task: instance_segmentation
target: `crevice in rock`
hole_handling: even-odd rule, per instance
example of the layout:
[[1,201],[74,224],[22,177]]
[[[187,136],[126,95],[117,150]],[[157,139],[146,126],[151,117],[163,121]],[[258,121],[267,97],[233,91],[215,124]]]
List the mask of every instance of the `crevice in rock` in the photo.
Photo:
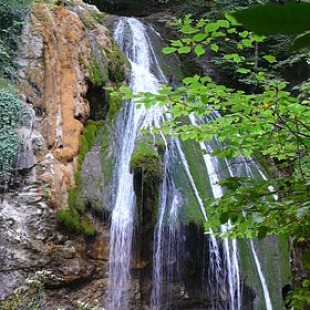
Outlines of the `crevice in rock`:
[[93,85],[89,80],[88,82],[88,89],[86,95],[87,100],[90,102],[90,119],[95,120],[95,121],[105,119],[108,111],[107,99],[106,92],[102,86],[97,86]]

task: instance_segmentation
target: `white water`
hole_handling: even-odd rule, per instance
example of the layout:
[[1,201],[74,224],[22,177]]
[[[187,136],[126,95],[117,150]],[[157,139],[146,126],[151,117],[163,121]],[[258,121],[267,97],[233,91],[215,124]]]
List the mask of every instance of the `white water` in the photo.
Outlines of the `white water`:
[[[213,279],[208,279],[210,283],[213,287],[213,291],[215,292],[215,298],[224,297],[226,289],[225,282],[221,276],[222,269],[221,264],[221,259],[219,251],[219,247],[216,239],[211,229],[209,229],[209,255],[210,259],[209,264],[209,269],[212,273]],[[202,199],[197,188],[193,177],[190,171],[190,169],[184,153],[181,146],[180,142],[177,138],[175,141],[180,158],[183,166],[184,166],[185,170],[193,191],[196,198],[202,214],[205,220],[208,221],[207,215],[204,206]]]
[[[136,110],[134,102],[127,102],[124,109],[123,118],[119,123],[123,123],[123,128],[121,128],[122,136],[119,153],[117,157],[116,174],[116,188],[115,203],[112,214],[111,227],[109,266],[109,279],[107,308],[110,310],[123,310],[128,308],[130,276],[132,238],[133,232],[133,222],[135,211],[135,198],[133,184],[133,176],[130,172],[130,161],[134,148],[135,140],[141,129],[152,125],[158,126],[162,117],[162,113],[160,109],[155,107],[147,111],[143,106]],[[132,18],[126,18],[120,20],[115,28],[114,37],[116,41],[125,53],[131,64],[131,69],[130,86],[133,92],[140,92],[144,91],[155,92],[159,85],[157,78],[151,72],[153,50],[150,48],[149,43],[143,24],[137,20]],[[130,35],[132,39],[127,41],[125,35]]]
[[[248,161],[253,165],[250,165],[246,159],[241,155],[240,155],[235,165],[235,169],[231,169],[232,165],[227,159],[225,160],[227,169],[230,177],[239,176],[239,177],[244,175],[256,178],[252,170],[254,168],[259,174],[263,180],[267,180],[266,176],[258,165],[252,160]],[[261,284],[263,291],[266,308],[266,310],[271,310],[273,309],[270,297],[270,295],[266,279],[262,270],[262,268],[256,252],[253,240],[250,240],[250,247],[254,260]],[[237,302],[238,308],[239,310],[241,305],[240,294],[240,280],[237,253],[237,244],[236,240],[233,240],[232,243],[233,254],[232,258],[233,264],[232,273],[229,277],[238,281],[237,292],[237,296],[239,296]],[[213,175],[217,175],[215,167],[219,168],[218,164],[212,165],[212,161],[216,161],[216,158],[210,156],[207,152],[207,148],[204,144],[200,144],[202,149],[207,153],[204,156],[209,173],[211,172],[210,180],[212,185],[213,182],[218,182],[218,178]],[[216,193],[213,197],[218,198],[224,194],[218,189],[219,185],[214,186]],[[220,117],[220,114],[217,112],[213,112],[209,117],[214,119]],[[193,125],[196,125],[195,117],[191,114],[190,119]],[[208,144],[209,153],[213,151],[213,150],[210,144]],[[270,185],[269,188],[270,192],[274,192],[274,188]],[[219,140],[215,139],[218,148],[220,145]],[[277,199],[277,195],[275,193],[273,198]],[[228,224],[228,230],[229,228],[229,222]]]
[[[239,310],[241,306],[241,299],[240,280],[238,258],[238,249],[236,240],[230,241],[227,237],[223,241],[224,252],[223,251],[226,268],[228,275],[229,299],[230,300],[229,309],[234,310],[236,309]],[[210,143],[207,147],[203,141],[199,143],[201,149],[204,153],[203,158],[208,172],[210,183],[214,198],[217,199],[223,196],[224,194],[223,188],[219,184],[220,178],[217,171],[219,167],[218,163],[216,158],[209,155],[209,151],[212,150]],[[189,116],[191,123],[195,126],[197,125],[196,120],[193,114]],[[221,225],[221,232],[226,232],[229,227],[229,223],[226,225]]]
[[[266,310],[273,310],[269,291],[266,279],[262,270],[262,269],[255,247],[253,240],[250,239],[250,246],[251,250],[259,277],[262,286],[264,297],[266,308]],[[244,157],[240,156],[242,163],[243,166],[244,164],[246,171],[246,175],[255,178],[254,174],[251,167],[247,162]],[[266,176],[260,168],[254,161],[253,163],[254,167],[259,173],[263,180],[267,180]],[[231,176],[240,176],[240,173],[236,174],[232,173],[234,172],[229,168],[229,172]],[[274,188],[271,186],[267,187],[269,188],[270,192],[274,192]],[[274,194],[274,198],[277,199],[277,195]],[[229,164],[228,167],[230,166]]]
[[[169,285],[174,276],[172,269],[173,269],[173,265],[177,260],[177,226],[178,220],[179,196],[172,180],[170,180],[168,173],[168,166],[170,153],[166,151],[165,160],[165,174],[161,189],[158,219],[154,234],[153,246],[154,250],[153,261],[153,277],[152,282],[153,284],[151,300],[151,309],[156,310],[160,310],[164,308],[163,301],[167,303],[169,302]],[[165,220],[167,221],[168,225],[165,225]],[[165,298],[162,296],[166,294]]]

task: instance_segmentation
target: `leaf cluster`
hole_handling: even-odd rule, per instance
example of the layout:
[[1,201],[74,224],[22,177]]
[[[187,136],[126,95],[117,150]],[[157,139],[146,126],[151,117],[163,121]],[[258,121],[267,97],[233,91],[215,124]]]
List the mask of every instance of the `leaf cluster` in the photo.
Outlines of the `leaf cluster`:
[[21,32],[24,22],[32,4],[32,0],[7,0],[5,1],[1,1],[0,10],[0,75],[10,78],[14,77],[13,62],[13,56],[17,48]]
[[[270,234],[279,234],[301,238],[308,237],[309,225],[309,195],[310,173],[309,166],[310,156],[310,126],[308,125],[310,117],[310,106],[309,95],[306,84],[294,91],[300,94],[295,96],[287,90],[287,83],[281,80],[271,78],[266,72],[257,70],[256,64],[237,52],[222,54],[225,62],[235,64],[238,74],[251,77],[257,86],[256,92],[251,93],[217,84],[211,77],[198,75],[184,78],[182,87],[175,89],[165,85],[157,94],[136,95],[147,105],[158,104],[167,106],[167,119],[162,130],[167,134],[171,133],[185,140],[190,139],[199,142],[217,138],[222,146],[214,150],[213,155],[226,159],[242,156],[246,158],[255,155],[263,156],[271,159],[280,175],[268,182],[264,180],[260,191],[257,184],[249,180],[240,183],[234,191],[229,191],[218,201],[214,201],[212,205],[210,225],[217,227],[229,219],[236,225],[228,232],[234,237],[248,237],[257,236],[262,238]],[[181,31],[186,37],[172,42],[170,47],[164,49],[164,53],[188,53],[192,50],[198,56],[203,55],[207,50],[215,52],[220,51],[221,42],[230,42],[235,45],[236,50],[253,49],[265,38],[239,28],[236,22],[231,16],[227,15],[227,19],[214,22],[204,19],[194,22],[189,16],[183,21],[177,21]],[[272,64],[277,61],[273,55],[265,54],[260,60]],[[194,125],[186,118],[192,114],[201,119],[199,125]],[[278,199],[268,190],[268,185],[272,184]],[[213,111],[221,111],[222,117],[212,117]]]
[[4,184],[8,182],[12,174],[13,170],[13,161],[18,149],[20,143],[20,139],[17,133],[17,128],[21,125],[22,121],[22,116],[23,108],[21,100],[17,96],[13,91],[3,87],[0,91],[0,125],[1,123],[0,132],[0,156],[1,160],[0,165],[0,184],[4,185]]

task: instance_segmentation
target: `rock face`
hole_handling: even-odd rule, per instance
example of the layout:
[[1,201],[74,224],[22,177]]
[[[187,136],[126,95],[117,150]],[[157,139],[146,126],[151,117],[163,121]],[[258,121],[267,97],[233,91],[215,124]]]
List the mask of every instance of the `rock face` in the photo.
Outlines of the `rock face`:
[[[91,112],[91,103],[87,100],[89,88],[93,86],[96,73],[93,63],[97,62],[90,37],[95,38],[102,59],[99,77],[103,76],[115,65],[116,59],[108,59],[106,54],[112,50],[114,44],[108,30],[98,22],[101,13],[94,7],[85,4],[81,1],[75,1],[75,6],[67,9],[62,6],[52,8],[42,5],[36,5],[25,25],[16,62],[18,72],[21,98],[24,102],[26,114],[24,125],[20,130],[22,142],[16,161],[17,170],[9,192],[0,195],[0,309],[29,309],[30,305],[44,309],[78,309],[78,299],[93,306],[101,306],[106,278],[109,241],[109,230],[100,217],[88,213],[87,217],[97,231],[96,237],[88,238],[79,233],[69,232],[59,225],[56,215],[59,208],[68,208],[68,193],[70,188],[74,188],[76,183],[76,173],[79,168],[79,159],[83,130]],[[106,78],[95,87],[102,92],[103,83],[112,85]],[[107,111],[108,101],[102,101],[102,106]],[[119,71],[125,76],[124,68],[118,66]],[[91,199],[99,198],[99,192],[96,198],[89,192]]]

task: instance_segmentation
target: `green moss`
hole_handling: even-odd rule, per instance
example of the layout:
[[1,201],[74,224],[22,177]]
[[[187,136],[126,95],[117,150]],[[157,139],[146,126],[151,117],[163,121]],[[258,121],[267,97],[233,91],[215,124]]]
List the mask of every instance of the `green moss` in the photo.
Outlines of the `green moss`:
[[87,11],[83,13],[83,15],[82,19],[84,24],[87,29],[95,29],[95,24],[102,23],[105,16],[106,15],[102,12],[93,12]]
[[164,175],[164,169],[162,161],[163,149],[163,142],[161,137],[155,137],[149,133],[140,138],[135,147],[130,162],[130,168],[134,176],[134,186],[137,202],[137,207],[142,211],[138,213],[143,215],[143,220],[151,221],[155,223],[157,218],[158,206],[159,188]]
[[110,155],[106,157],[105,158],[103,161],[103,169],[104,179],[107,185],[108,184],[111,182],[112,182],[113,174],[114,163],[114,159],[113,156]]
[[94,227],[90,228],[90,225],[86,225],[84,218],[79,215],[85,213],[85,203],[80,194],[82,189],[82,182],[81,171],[82,165],[86,155],[91,149],[95,142],[97,132],[103,125],[102,121],[97,122],[89,121],[85,127],[83,133],[81,144],[80,152],[76,169],[75,174],[75,186],[70,187],[68,194],[68,209],[60,209],[57,214],[57,218],[59,223],[63,225],[68,231],[75,233],[79,233],[81,232],[88,236],[92,235],[91,231],[96,229]]
[[150,135],[146,135],[138,142],[135,148],[130,161],[130,169],[134,174],[138,173],[142,173],[144,178],[146,182],[149,180],[156,182],[160,181],[163,177],[164,172],[163,168],[162,159],[154,143],[154,138]]
[[67,230],[72,233],[83,233],[85,236],[90,237],[95,235],[96,234],[96,230],[91,221],[89,217],[85,215],[81,217],[79,213],[76,209],[72,208],[68,208],[70,209],[60,209],[57,214],[57,218],[59,223]]
[[109,184],[112,182],[113,174],[113,170],[115,159],[115,155],[112,151],[110,146],[111,146],[112,141],[111,140],[111,123],[107,123],[103,129],[100,134],[101,147],[101,151],[102,167],[104,178],[104,180],[105,184]]
[[108,70],[109,80],[117,84],[122,83],[126,78],[126,67],[130,68],[130,65],[127,59],[117,44],[113,44],[112,48],[110,49],[104,49],[104,54],[105,52],[106,56],[110,61],[108,65]]
[[80,222],[81,228],[81,229],[86,236],[91,237],[95,235],[96,233],[96,231],[89,217],[85,216],[84,215],[81,219],[81,224]]
[[204,219],[199,206],[195,195],[184,168],[180,165],[179,158],[176,158],[171,170],[175,184],[182,197],[182,205],[180,206],[180,210],[179,217],[181,222],[185,224],[188,223],[193,222],[197,224],[204,224]]
[[[209,200],[213,196],[207,169],[206,168],[205,163],[202,156],[202,152],[198,143],[190,140],[182,142],[182,147],[188,163],[192,177],[193,177],[195,184],[200,196],[204,202]],[[202,217],[199,205],[197,205],[197,198],[193,195],[188,197],[190,203],[186,209],[186,215],[192,220],[196,217],[199,221]],[[186,190],[189,192],[194,192],[189,184],[190,188]],[[196,203],[194,203],[192,198],[196,199]],[[188,179],[187,175],[185,178]]]
[[68,204],[70,209],[73,208],[74,208],[75,204],[75,189],[74,187],[70,187],[68,195]]
[[[280,292],[282,287],[289,282],[290,274],[287,240],[283,240],[279,239],[275,236],[271,236],[260,241],[255,240],[255,247],[263,273],[266,279],[272,302],[274,308],[279,309],[281,308],[281,296]],[[238,242],[240,267],[242,276],[245,280],[246,284],[254,290],[258,294],[259,298],[257,298],[257,309],[262,310],[266,308],[264,301],[263,292],[253,255],[250,247],[249,240],[241,239]]]
[[278,241],[279,247],[280,257],[281,275],[281,279],[283,286],[288,283],[290,282],[291,276],[291,271],[289,259],[289,247],[288,240],[285,238],[281,238],[280,236]]
[[93,58],[90,65],[90,82],[94,85],[92,86],[99,87],[104,86],[106,82],[105,78],[102,72],[99,64],[97,60]]
[[58,222],[64,226],[68,231],[75,233],[79,233],[81,229],[80,224],[80,216],[77,210],[73,208],[68,208],[70,209],[61,209],[57,212],[57,216]]
[[122,99],[121,94],[116,91],[115,92],[109,93],[108,96],[108,106],[109,108],[107,116],[107,120],[110,122],[112,122],[114,118],[121,108],[123,104],[123,100]]

